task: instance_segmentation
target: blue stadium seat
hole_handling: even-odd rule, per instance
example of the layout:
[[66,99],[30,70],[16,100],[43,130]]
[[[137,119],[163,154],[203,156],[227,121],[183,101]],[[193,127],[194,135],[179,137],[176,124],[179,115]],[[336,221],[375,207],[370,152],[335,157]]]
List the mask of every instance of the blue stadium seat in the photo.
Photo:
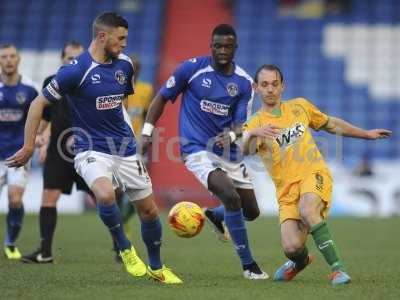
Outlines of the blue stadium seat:
[[[375,99],[370,95],[366,86],[354,86],[345,80],[346,61],[341,58],[327,58],[322,49],[324,27],[333,23],[346,25],[365,24],[394,24],[398,26],[400,22],[400,2],[396,0],[375,1],[353,0],[349,13],[330,15],[325,18],[315,18],[311,19],[282,16],[278,14],[278,1],[235,0],[234,14],[239,40],[239,48],[236,61],[252,75],[262,63],[271,63],[279,65],[283,70],[287,84],[287,89],[283,98],[305,96],[330,113],[340,116],[366,127],[389,127],[400,131],[400,104],[399,99],[389,99],[381,100]],[[93,18],[100,11],[119,9],[120,1],[73,0],[65,1],[43,0],[8,1],[0,10],[0,40],[14,42],[20,47],[36,50],[53,49],[58,51],[67,39],[74,38],[88,45],[90,40],[90,25]],[[143,7],[138,11],[120,11],[130,22],[130,37],[128,41],[127,52],[134,52],[140,55],[143,62],[142,78],[153,83],[159,59],[158,55],[162,31],[165,0],[141,1]],[[393,158],[400,153],[400,136],[393,136],[392,142],[384,142],[381,147],[373,148],[373,155],[386,158]],[[358,158],[365,150],[366,144],[351,140],[345,147],[350,160]]]
[[[24,0],[8,1],[6,5],[0,7],[0,41],[14,42],[20,47],[35,50],[53,49],[58,51],[67,40],[76,39],[88,46],[91,36],[91,23],[96,14],[104,11],[119,10],[119,1],[73,0],[66,1],[38,0],[32,1]],[[141,8],[137,11],[121,11],[122,15],[126,16],[130,24],[131,32],[127,51],[147,56],[146,61],[143,65],[143,79],[152,82],[154,81],[158,57],[163,16],[164,0],[141,1]]]

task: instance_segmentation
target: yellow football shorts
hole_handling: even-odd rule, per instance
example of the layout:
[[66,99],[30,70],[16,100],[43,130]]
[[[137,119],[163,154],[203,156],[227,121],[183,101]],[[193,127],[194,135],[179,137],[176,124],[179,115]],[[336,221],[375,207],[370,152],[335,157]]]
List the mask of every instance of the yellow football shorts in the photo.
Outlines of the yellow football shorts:
[[290,219],[301,220],[298,206],[301,195],[308,193],[313,193],[318,195],[326,205],[324,210],[322,212],[322,217],[326,219],[331,205],[332,185],[333,181],[329,171],[323,170],[325,171],[311,171],[303,180],[292,183],[286,186],[281,189],[280,197],[278,198],[280,223],[282,224],[285,220]]

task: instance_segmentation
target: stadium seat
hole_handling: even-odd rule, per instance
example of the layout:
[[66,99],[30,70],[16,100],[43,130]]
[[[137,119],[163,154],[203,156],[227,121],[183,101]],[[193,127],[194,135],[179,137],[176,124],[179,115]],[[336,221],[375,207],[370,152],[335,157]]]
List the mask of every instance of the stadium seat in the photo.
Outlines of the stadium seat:
[[[279,16],[276,1],[265,1],[249,0],[236,2],[234,14],[237,24],[240,47],[238,53],[237,61],[251,74],[263,63],[271,63],[279,65],[284,73],[287,84],[284,99],[300,96],[310,98],[316,105],[329,111],[330,114],[346,118],[350,121],[365,127],[386,127],[400,130],[400,121],[397,117],[400,113],[400,99],[387,98],[383,100],[374,98],[374,94],[389,94],[388,88],[398,86],[396,79],[388,70],[392,68],[399,69],[400,61],[397,54],[384,58],[389,49],[396,49],[397,41],[393,39],[394,29],[389,30],[384,26],[400,22],[400,4],[397,0],[375,1],[353,0],[350,14],[329,15],[324,18],[307,19],[290,16]],[[391,142],[380,143],[379,149],[374,149],[373,154],[381,158],[394,158],[398,151],[399,137],[394,136]],[[345,151],[349,161],[356,161],[366,149],[366,144],[359,141],[346,142]],[[370,89],[364,83],[372,70],[377,77],[388,78],[388,82]],[[378,24],[372,41],[368,32],[364,30],[365,24]],[[350,65],[358,59],[368,63],[368,69]],[[352,26],[353,32],[347,30],[345,26]],[[334,152],[330,151],[329,157],[334,157]],[[371,57],[371,50],[378,54]],[[352,55],[346,57],[347,50]]]

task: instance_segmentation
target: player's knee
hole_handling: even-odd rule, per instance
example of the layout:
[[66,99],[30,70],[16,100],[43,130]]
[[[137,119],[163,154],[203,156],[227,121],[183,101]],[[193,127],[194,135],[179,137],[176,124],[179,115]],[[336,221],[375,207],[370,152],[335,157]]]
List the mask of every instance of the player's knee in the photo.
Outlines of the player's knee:
[[22,199],[15,197],[14,198],[10,197],[9,202],[9,208],[14,209],[18,209],[22,207]]
[[96,201],[101,204],[112,204],[115,200],[115,195],[114,190],[110,189],[98,189],[100,190],[96,190],[95,193]]
[[143,208],[141,208],[138,212],[139,215],[141,220],[146,221],[151,221],[157,218],[158,216],[158,210],[156,206],[154,205],[155,206],[150,206]]
[[312,205],[302,205],[304,206],[300,206],[299,210],[300,216],[301,217],[303,222],[308,225],[311,226],[318,222],[318,221],[320,218],[320,213],[317,207],[316,207]]
[[60,190],[46,189],[45,189],[43,193],[42,204],[43,207],[55,207],[59,198],[60,194],[61,196],[61,192]]
[[236,211],[241,209],[241,203],[240,198],[239,196],[234,194],[235,193],[225,193],[220,199],[223,203],[225,207],[226,210],[232,211]]
[[10,208],[14,208],[16,209],[21,207],[22,205],[22,198],[23,192],[17,191],[17,190],[15,191],[10,191],[8,196],[9,200],[9,206]]
[[260,215],[260,211],[258,207],[257,208],[247,209],[243,211],[243,214],[246,221],[252,221],[256,219]]

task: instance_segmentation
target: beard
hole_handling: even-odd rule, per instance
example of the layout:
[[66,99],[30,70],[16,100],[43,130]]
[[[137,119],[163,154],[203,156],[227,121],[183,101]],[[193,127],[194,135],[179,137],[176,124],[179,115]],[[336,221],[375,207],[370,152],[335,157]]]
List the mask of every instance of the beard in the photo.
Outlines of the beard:
[[105,55],[107,59],[112,60],[117,59],[119,54],[117,54],[113,52],[108,48],[105,48]]
[[0,73],[1,73],[7,76],[10,76],[16,73],[17,72],[17,68],[1,68],[1,72]]

